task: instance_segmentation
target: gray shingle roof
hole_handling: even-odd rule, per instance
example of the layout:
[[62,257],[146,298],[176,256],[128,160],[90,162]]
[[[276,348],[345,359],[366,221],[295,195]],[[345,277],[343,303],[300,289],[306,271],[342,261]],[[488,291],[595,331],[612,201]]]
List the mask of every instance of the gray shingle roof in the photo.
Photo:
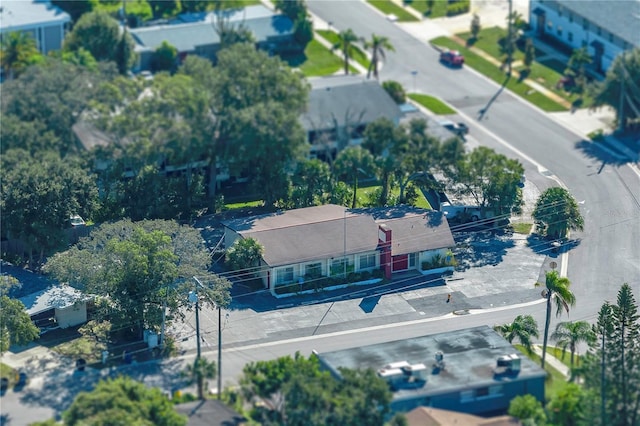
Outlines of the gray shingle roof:
[[347,124],[353,125],[361,123],[365,124],[381,117],[386,117],[393,121],[399,120],[402,114],[398,106],[376,80],[367,80],[360,76],[334,76],[332,77],[314,78],[309,80],[312,87],[308,109],[301,117],[301,121],[306,131],[334,128],[336,123],[340,126]]
[[233,220],[223,223],[226,227],[238,233],[245,238],[255,238],[264,248],[264,261],[272,267],[308,261],[319,260],[375,250],[378,244],[378,225],[383,224],[392,230],[393,246],[392,255],[405,254],[433,249],[452,247],[454,243],[448,224],[441,213],[404,206],[385,208],[350,210],[338,205],[324,205],[315,207],[291,210],[280,213]]
[[640,0],[558,0],[559,4],[594,23],[599,25],[606,30],[634,45],[640,47]]
[[307,261],[319,260],[375,250],[378,243],[377,225],[371,216],[349,212],[344,206],[330,205],[291,210],[276,214],[253,217],[225,222],[224,225],[237,232],[245,238],[255,238],[264,248],[263,260],[271,267]]
[[455,243],[447,221],[442,212],[425,210],[408,206],[398,206],[390,208],[380,208],[367,210],[374,218],[377,223],[383,225],[392,230],[392,252],[393,256],[438,249],[454,247]]
[[50,1],[34,0],[3,0],[0,5],[0,32],[20,30],[44,24],[63,24],[71,21],[70,15],[55,6],[51,5]]
[[[181,52],[190,52],[195,51],[197,46],[214,45],[219,43],[220,39],[212,22],[206,20],[194,22],[162,25],[132,29],[131,33],[138,45],[136,50],[154,50],[161,45],[163,41],[167,41]],[[293,34],[293,23],[287,16],[271,14],[270,16],[260,16],[244,19],[233,19],[229,21],[237,25],[242,24],[254,34],[256,42],[264,42],[274,37],[289,35]]]

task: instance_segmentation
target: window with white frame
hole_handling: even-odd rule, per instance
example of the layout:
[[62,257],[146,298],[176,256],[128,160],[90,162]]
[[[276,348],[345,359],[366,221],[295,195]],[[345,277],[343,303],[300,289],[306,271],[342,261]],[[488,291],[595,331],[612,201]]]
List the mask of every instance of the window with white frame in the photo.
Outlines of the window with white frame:
[[319,263],[313,263],[305,265],[305,277],[310,278],[317,278],[321,276],[322,274],[322,267],[321,263],[317,262]]
[[374,268],[376,265],[376,254],[372,253],[369,254],[361,255],[359,261],[360,262],[359,269],[365,269]]
[[282,284],[289,283],[293,282],[294,276],[294,274],[293,267],[285,267],[277,269],[276,274],[276,284]]

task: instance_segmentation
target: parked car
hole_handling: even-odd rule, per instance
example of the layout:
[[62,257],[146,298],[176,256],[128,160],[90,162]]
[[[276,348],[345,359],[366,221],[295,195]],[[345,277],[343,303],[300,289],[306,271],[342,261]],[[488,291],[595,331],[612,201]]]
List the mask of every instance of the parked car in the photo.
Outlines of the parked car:
[[463,139],[465,135],[469,133],[469,128],[465,123],[459,122],[457,123],[450,120],[444,120],[439,123],[445,128]]
[[452,50],[443,50],[440,54],[440,61],[445,64],[455,67],[461,67],[464,62],[464,56],[458,51]]

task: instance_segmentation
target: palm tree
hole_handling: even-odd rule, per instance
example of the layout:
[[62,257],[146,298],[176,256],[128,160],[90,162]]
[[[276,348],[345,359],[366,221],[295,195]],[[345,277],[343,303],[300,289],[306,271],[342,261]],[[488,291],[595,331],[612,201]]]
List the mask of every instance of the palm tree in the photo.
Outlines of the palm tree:
[[41,57],[36,45],[35,39],[27,33],[18,31],[3,35],[1,46],[0,55],[0,62],[6,77],[11,79],[27,67],[36,61]]
[[512,323],[494,326],[494,330],[501,334],[509,343],[512,343],[514,339],[518,339],[520,343],[529,353],[533,352],[532,348],[533,346],[532,338],[539,338],[538,325],[534,318],[530,315],[518,315]]
[[196,383],[197,385],[198,398],[202,400],[205,399],[205,378],[212,379],[217,378],[217,367],[215,361],[208,361],[205,357],[196,358],[196,360],[192,365],[188,365],[183,373],[191,383]]
[[555,340],[559,346],[564,352],[568,346],[570,353],[570,365],[572,369],[574,365],[574,354],[576,353],[577,345],[581,342],[591,343],[595,339],[595,335],[590,324],[585,321],[576,321],[574,322],[562,322],[556,325],[556,330],[551,334],[551,339]]
[[378,64],[381,58],[384,60],[386,55],[385,51],[394,51],[393,47],[389,41],[388,37],[372,34],[370,41],[365,41],[364,45],[365,49],[371,49],[371,59],[370,64],[368,69],[367,78],[370,78],[372,71],[374,76],[378,80]]
[[338,42],[335,43],[332,48],[333,50],[340,49],[342,53],[344,60],[344,68],[345,74],[349,74],[349,61],[353,53],[354,48],[353,44],[361,39],[350,29],[344,30],[346,31],[341,31],[338,35]]
[[546,300],[546,316],[544,332],[543,347],[543,351],[540,365],[544,368],[551,314],[552,300],[556,307],[556,317],[560,316],[563,309],[569,312],[569,306],[573,307],[576,301],[575,296],[569,289],[570,285],[569,279],[565,277],[560,277],[559,273],[554,270],[546,273],[545,284],[538,282],[535,286],[544,286],[545,288],[542,293]]

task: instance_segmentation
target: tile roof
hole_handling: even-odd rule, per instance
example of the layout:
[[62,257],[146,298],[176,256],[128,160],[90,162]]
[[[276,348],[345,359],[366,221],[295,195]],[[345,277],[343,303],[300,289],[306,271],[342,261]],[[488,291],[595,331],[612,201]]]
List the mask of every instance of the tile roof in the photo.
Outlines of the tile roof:
[[361,76],[330,76],[332,77],[312,78],[308,80],[312,87],[307,111],[301,117],[301,121],[305,130],[321,130],[335,127],[336,121],[339,126],[343,126],[347,123],[352,124],[365,124],[381,117],[386,117],[393,121],[399,120],[402,114],[399,107],[376,80],[368,80]]
[[52,5],[50,1],[34,0],[3,0],[0,4],[0,32],[28,29],[45,24],[63,24],[71,21],[70,15],[63,11],[57,7]]

